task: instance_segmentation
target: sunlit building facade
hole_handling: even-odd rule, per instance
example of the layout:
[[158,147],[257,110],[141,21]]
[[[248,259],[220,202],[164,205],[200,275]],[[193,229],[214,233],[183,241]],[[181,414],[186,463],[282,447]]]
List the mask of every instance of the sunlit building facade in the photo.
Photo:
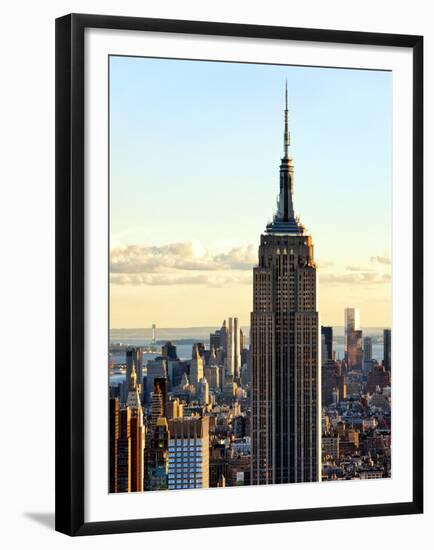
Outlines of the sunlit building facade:
[[169,453],[168,472],[168,489],[173,490],[178,489],[209,488],[209,421],[208,417],[185,417],[169,420],[169,435],[168,449]]

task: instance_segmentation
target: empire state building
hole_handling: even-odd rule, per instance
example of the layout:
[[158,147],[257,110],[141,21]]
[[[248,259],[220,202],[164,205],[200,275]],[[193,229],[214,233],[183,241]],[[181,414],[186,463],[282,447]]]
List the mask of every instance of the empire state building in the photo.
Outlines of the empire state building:
[[288,128],[288,105],[286,88],[285,93],[284,128],[284,153],[280,166],[280,188],[277,211],[272,222],[268,224],[260,239],[257,266],[253,268],[253,310],[251,317],[252,404],[252,484],[267,484],[318,481],[320,477],[320,428],[319,321],[317,307],[317,278],[312,239],[294,213],[293,197],[294,183],[294,169],[292,159],[289,154],[290,138]]

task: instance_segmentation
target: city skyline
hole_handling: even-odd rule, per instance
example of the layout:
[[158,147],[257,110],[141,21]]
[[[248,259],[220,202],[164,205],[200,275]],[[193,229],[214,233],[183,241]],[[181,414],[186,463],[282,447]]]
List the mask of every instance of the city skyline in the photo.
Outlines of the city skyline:
[[[309,68],[118,58],[111,58],[111,298],[110,302],[111,328],[129,328],[151,325],[179,327],[218,326],[225,314],[226,303],[231,303],[242,325],[248,325],[253,290],[251,269],[257,262],[255,239],[274,209],[276,182],[275,166],[281,147],[282,84],[288,79],[289,101],[289,123],[293,137],[293,156],[297,158],[296,189],[297,210],[310,233],[314,233],[320,285],[319,299],[322,324],[342,326],[342,311],[350,303],[364,311],[363,326],[390,326],[390,77],[388,73]],[[162,155],[169,153],[173,161],[161,172]],[[145,131],[151,124],[152,135]]]
[[[231,237],[231,247],[212,252],[197,241],[193,244],[181,243],[113,246],[111,256],[111,290],[119,299],[119,288],[133,288],[135,314],[148,315],[152,338],[149,344],[110,342],[108,350],[110,461],[109,492],[169,491],[221,487],[390,478],[391,472],[391,422],[392,330],[382,325],[382,357],[378,357],[378,343],[360,327],[360,298],[345,296],[345,286],[370,288],[375,281],[360,270],[356,261],[345,269],[353,274],[349,283],[332,262],[329,283],[339,288],[344,324],[342,358],[335,342],[330,312],[321,320],[322,304],[319,299],[317,236],[330,236],[320,220],[312,229],[304,226],[321,194],[311,189],[311,198],[299,216],[295,196],[304,179],[298,179],[298,163],[292,143],[289,117],[288,84],[286,80],[281,118],[279,169],[275,163],[274,191],[279,195],[271,219],[264,215],[254,245],[234,247],[233,241],[243,234],[246,227],[231,228],[226,215],[232,208],[250,231],[256,223],[249,218],[252,201],[237,201],[220,186],[206,186],[214,216],[202,233],[212,226],[220,238]],[[138,296],[146,287],[172,324],[176,316],[210,318],[224,313],[223,321],[205,335],[177,341],[158,339],[158,326],[162,324],[151,304],[146,313]],[[342,253],[346,263],[354,252],[359,260],[366,243],[351,230],[357,227],[360,236],[370,231],[377,221],[367,222],[371,209],[358,221],[362,201],[359,192],[339,206],[355,211],[347,232],[332,218],[342,235],[329,244],[337,260]],[[168,190],[163,185],[157,213],[164,235],[171,221],[172,187],[181,186],[182,177],[178,172]],[[183,229],[200,227],[201,216],[193,193],[189,212],[177,205],[174,214]],[[254,282],[248,302],[250,313],[249,334],[244,330],[239,301],[228,299],[228,291],[247,294],[250,277]],[[119,210],[128,228],[132,222],[135,202],[129,197],[130,211]],[[185,166],[194,161],[193,180],[201,170],[196,151],[191,151]],[[388,265],[386,256],[371,256],[373,263]],[[390,288],[390,281],[383,272],[380,284]],[[211,303],[199,292],[207,289]],[[166,150],[169,169],[174,160]],[[158,168],[167,181],[166,169]],[[238,314],[226,316],[229,308]],[[227,294],[218,296],[219,288]]]

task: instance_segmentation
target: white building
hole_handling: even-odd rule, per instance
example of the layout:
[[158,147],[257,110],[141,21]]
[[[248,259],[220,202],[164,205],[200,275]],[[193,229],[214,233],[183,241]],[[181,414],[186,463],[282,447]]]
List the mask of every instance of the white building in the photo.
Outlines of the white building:
[[182,489],[205,488],[209,488],[209,421],[208,417],[186,417],[184,418],[176,418],[169,421],[169,438],[168,449],[169,453],[168,476],[168,490]]

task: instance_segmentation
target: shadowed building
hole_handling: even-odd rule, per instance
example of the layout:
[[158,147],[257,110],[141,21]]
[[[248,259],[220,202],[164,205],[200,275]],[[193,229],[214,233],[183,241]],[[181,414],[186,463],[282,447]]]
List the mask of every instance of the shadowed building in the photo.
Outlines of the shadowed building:
[[319,480],[320,462],[320,421],[319,324],[317,308],[317,278],[312,239],[294,214],[293,199],[293,166],[289,151],[288,113],[286,93],[284,143],[284,153],[280,167],[280,192],[277,212],[272,223],[267,225],[265,233],[261,235],[258,257],[258,266],[254,268],[253,289],[253,311],[251,315],[252,405],[252,463],[251,484],[262,484],[315,481]]
[[368,376],[367,382],[365,388],[365,393],[374,393],[378,387],[382,389],[387,386],[390,386],[391,382],[390,371],[387,371],[383,365],[374,365]]
[[383,350],[384,348],[383,357],[383,364],[385,368],[386,371],[391,371],[391,329],[384,329],[383,332]]
[[130,447],[130,492],[139,492],[143,490],[143,470],[144,450],[145,432],[143,422],[143,414],[140,399],[139,387],[137,383],[136,371],[133,364],[130,380],[130,384],[127,401],[127,409],[131,411],[129,422],[129,427]]
[[167,419],[164,417],[159,417],[156,422],[156,426],[153,430],[149,448],[146,449],[145,460],[145,482],[144,487],[146,491],[163,490],[167,490],[168,464],[168,440],[169,436]]
[[[336,362],[332,360],[325,363],[322,367],[322,377],[321,381],[322,393],[322,406],[328,406],[333,403],[336,403],[336,391],[338,388],[338,370]],[[339,395],[337,395],[337,396],[339,400]]]
[[323,351],[325,361],[333,359],[333,327],[329,326],[321,326],[321,334],[323,338],[323,341],[325,348]]
[[363,358],[364,356],[363,365],[363,369],[365,373],[367,373],[371,370],[372,366],[372,338],[367,336],[368,337],[364,337],[363,342]]
[[109,488],[109,492],[114,493],[119,492],[117,491],[118,471],[118,451],[119,429],[119,402],[118,398],[111,398],[109,404],[110,426],[110,472],[109,476],[110,480]]
[[166,378],[154,378],[154,390],[152,395],[151,416],[151,426],[153,430],[157,424],[157,420],[161,417],[166,417],[167,380]]
[[178,359],[177,354],[177,350],[176,346],[173,342],[167,341],[162,347],[162,356],[168,360],[176,360]]
[[117,492],[131,492],[131,444],[130,429],[131,413],[130,408],[126,407],[119,410],[119,432],[117,460],[117,482],[116,484]]

